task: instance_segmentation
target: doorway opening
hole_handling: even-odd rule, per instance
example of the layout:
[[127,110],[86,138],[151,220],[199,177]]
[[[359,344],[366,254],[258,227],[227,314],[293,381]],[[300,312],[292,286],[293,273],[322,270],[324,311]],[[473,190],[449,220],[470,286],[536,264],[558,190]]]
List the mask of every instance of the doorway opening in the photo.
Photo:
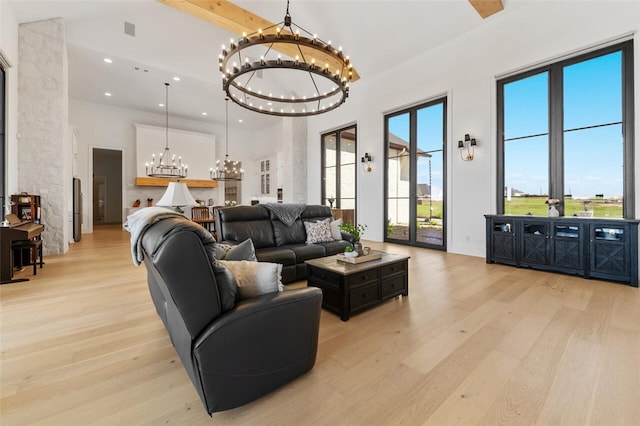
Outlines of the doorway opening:
[[122,223],[122,150],[110,149],[93,148],[93,174],[92,178],[93,210],[93,226]]

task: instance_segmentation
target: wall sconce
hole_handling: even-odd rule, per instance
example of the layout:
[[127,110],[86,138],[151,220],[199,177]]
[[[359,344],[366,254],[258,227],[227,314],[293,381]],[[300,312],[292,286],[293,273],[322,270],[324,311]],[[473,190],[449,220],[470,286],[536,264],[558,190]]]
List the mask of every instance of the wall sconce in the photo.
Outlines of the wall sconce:
[[367,153],[366,152],[362,158],[361,157],[361,161],[363,164],[363,168],[364,172],[371,172],[372,170],[370,163],[372,162],[372,156],[371,156]]
[[[469,134],[465,134],[464,141],[458,141],[458,146],[461,158],[464,161],[470,161],[474,159],[475,148],[477,145],[476,138],[471,138]],[[466,149],[466,156],[465,153],[465,147]]]

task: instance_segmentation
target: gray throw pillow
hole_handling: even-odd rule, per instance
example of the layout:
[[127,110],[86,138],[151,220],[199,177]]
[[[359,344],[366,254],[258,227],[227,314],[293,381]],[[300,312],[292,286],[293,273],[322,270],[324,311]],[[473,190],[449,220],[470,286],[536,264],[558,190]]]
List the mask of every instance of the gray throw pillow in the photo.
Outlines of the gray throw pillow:
[[257,261],[253,244],[251,239],[247,239],[239,244],[235,245],[220,243],[216,243],[215,248],[215,258],[218,260],[229,260],[238,261],[240,260]]
[[233,275],[238,287],[239,299],[243,299],[250,298],[265,294],[283,291],[283,287],[281,279],[282,265],[277,263],[221,260],[217,262],[229,269]]
[[230,270],[223,265],[217,262],[213,262],[213,269],[219,292],[222,312],[228,311],[234,308],[238,294],[238,289],[236,281]]

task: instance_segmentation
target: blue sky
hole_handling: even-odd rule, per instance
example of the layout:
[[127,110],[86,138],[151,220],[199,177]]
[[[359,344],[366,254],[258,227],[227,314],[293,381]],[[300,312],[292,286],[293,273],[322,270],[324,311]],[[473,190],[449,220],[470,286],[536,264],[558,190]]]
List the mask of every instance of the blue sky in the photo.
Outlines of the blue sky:
[[[433,189],[432,193],[433,199],[442,199],[443,191],[443,173],[442,144],[444,128],[443,127],[443,104],[439,103],[418,110],[418,149],[431,154],[431,178],[429,178],[429,158],[425,157],[421,157],[418,162],[417,184],[431,184]],[[392,118],[389,122],[389,131],[405,141],[409,141],[409,114],[407,113]]]
[[[608,197],[622,196],[623,182],[622,128],[620,124],[590,129],[567,131],[584,127],[620,122],[622,118],[621,67],[621,53],[617,52],[565,67],[563,71],[564,121],[563,125],[564,135],[565,194],[571,194],[575,198],[588,198],[600,193]],[[547,194],[548,190],[548,87],[549,74],[545,72],[505,85],[505,184],[530,194]],[[509,141],[508,139],[539,134],[544,136]]]
[[[622,53],[617,52],[565,67],[563,71],[563,85],[564,97],[565,193],[571,193],[574,198],[585,198],[600,194],[610,197],[622,196],[623,186],[623,167],[622,127],[618,124],[604,127],[565,132],[572,129],[618,122],[622,121],[621,65]],[[545,72],[505,85],[505,139],[542,134],[541,136],[505,142],[505,184],[530,194],[547,195],[549,170],[548,157],[548,74]],[[426,151],[439,149],[442,138],[442,103],[419,111],[418,128],[419,148]],[[391,118],[388,129],[402,139],[409,140],[409,113]],[[442,166],[441,155],[434,153],[432,160],[432,181],[435,196],[436,188],[442,188]],[[423,166],[419,166],[418,183],[428,183],[428,167],[426,159]]]

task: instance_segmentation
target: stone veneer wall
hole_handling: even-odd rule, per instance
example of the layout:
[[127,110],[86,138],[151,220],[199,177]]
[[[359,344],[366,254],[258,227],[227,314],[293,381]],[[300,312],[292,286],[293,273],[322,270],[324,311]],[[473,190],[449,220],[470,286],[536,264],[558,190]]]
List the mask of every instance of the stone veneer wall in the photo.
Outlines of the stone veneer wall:
[[68,139],[68,79],[67,56],[64,22],[61,18],[22,24],[19,27],[18,137],[18,191],[41,195],[41,216],[46,228],[43,237],[45,254],[58,254],[68,251],[69,230],[68,209],[71,185],[71,148]]
[[303,203],[307,203],[307,118],[283,118],[282,123],[282,143],[281,147],[282,151],[282,164],[277,165],[282,169],[282,179],[278,185],[283,188],[283,195],[284,202]]

